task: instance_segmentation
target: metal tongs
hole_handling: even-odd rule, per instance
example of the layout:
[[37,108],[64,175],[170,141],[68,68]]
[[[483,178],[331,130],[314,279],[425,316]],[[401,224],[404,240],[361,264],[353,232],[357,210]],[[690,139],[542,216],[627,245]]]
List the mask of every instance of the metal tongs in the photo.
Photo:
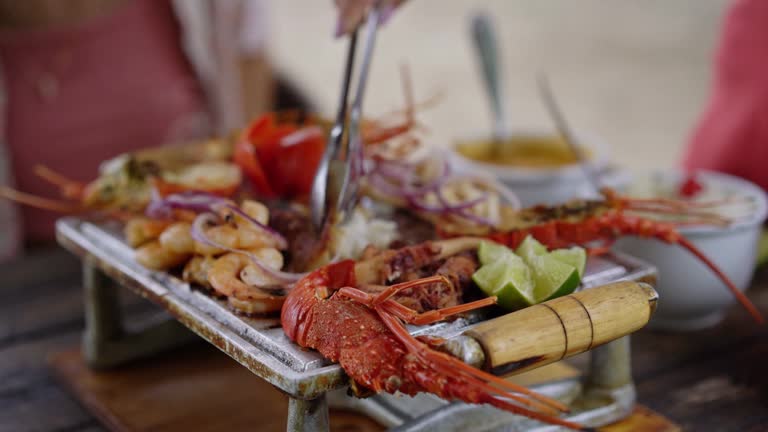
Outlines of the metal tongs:
[[[360,122],[362,118],[362,103],[380,17],[379,2],[377,2],[369,12],[366,25],[366,37],[362,63],[349,118],[349,122],[347,126],[347,114],[348,98],[354,66],[354,60],[357,42],[357,29],[351,34],[349,42],[338,110],[335,123],[330,133],[324,153],[317,170],[312,186],[310,205],[312,221],[316,228],[321,229],[335,215],[347,217],[358,201],[359,179],[363,171],[363,148],[360,133]],[[346,152],[344,148],[345,130],[347,139]]]

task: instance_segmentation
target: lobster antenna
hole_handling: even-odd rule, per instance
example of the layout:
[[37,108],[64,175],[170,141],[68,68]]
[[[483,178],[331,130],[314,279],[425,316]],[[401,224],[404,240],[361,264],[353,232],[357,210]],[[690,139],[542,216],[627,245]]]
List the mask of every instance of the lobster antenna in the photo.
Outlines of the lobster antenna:
[[715,264],[692,244],[689,240],[681,236],[678,240],[678,244],[687,249],[704,263],[712,271],[718,276],[733,294],[738,301],[754,319],[758,324],[764,324],[765,320],[761,313],[756,307],[733,283]]
[[68,202],[45,198],[22,192],[15,190],[3,185],[0,185],[0,198],[4,198],[11,201],[26,205],[30,207],[42,209],[62,213],[74,213],[83,210],[82,206],[75,205]]

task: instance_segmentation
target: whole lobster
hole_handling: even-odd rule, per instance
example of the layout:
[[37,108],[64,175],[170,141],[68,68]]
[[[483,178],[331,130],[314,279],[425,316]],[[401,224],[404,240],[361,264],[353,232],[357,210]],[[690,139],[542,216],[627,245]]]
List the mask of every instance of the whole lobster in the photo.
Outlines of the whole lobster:
[[412,253],[414,249],[404,248],[404,252],[394,257],[381,256],[357,263],[351,260],[330,264],[311,273],[296,284],[285,301],[281,314],[282,326],[287,336],[301,346],[314,349],[330,360],[339,363],[352,380],[351,388],[357,395],[364,389],[411,395],[421,392],[429,392],[448,400],[457,399],[471,403],[485,403],[516,414],[576,430],[588,430],[579,425],[555,416],[568,410],[565,406],[522,387],[474,368],[447,354],[434,349],[441,341],[437,338],[412,337],[405,327],[405,323],[421,325],[436,322],[453,315],[496,303],[495,297],[455,306],[419,313],[395,301],[393,296],[406,290],[438,283],[449,284],[448,278],[439,275],[393,284],[374,295],[357,288],[381,281],[381,268],[386,266],[388,274],[400,272],[397,267],[419,265],[420,258],[441,259],[478,247],[479,238],[458,238],[430,244],[427,248],[437,253]]
[[[575,200],[559,206],[537,206],[512,212],[504,218],[505,224],[503,228],[491,231],[483,236],[512,248],[517,247],[529,234],[552,250],[573,245],[585,245],[597,241],[604,242],[601,246],[590,250],[590,255],[605,253],[618,237],[628,235],[657,239],[670,244],[678,244],[694,255],[714,273],[727,287],[739,302],[759,324],[764,322],[763,316],[751,302],[715,264],[678,231],[675,224],[662,222],[629,213],[627,211],[669,214],[684,214],[693,217],[688,223],[710,223],[721,224],[727,221],[715,215],[696,209],[697,204],[667,199],[629,199],[618,195],[610,189],[603,189],[604,200]],[[451,237],[459,234],[444,231],[439,233],[444,237]]]

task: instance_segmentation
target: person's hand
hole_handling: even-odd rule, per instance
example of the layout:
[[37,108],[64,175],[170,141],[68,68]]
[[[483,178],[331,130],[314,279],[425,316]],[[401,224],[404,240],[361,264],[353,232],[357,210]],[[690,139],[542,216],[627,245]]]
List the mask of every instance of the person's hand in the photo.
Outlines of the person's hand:
[[[376,0],[334,0],[338,12],[338,16],[335,36],[338,37],[349,33],[356,29],[367,15],[368,11],[376,2]],[[396,8],[406,1],[404,0],[379,0],[381,3],[381,12],[379,24],[384,24],[392,15]]]

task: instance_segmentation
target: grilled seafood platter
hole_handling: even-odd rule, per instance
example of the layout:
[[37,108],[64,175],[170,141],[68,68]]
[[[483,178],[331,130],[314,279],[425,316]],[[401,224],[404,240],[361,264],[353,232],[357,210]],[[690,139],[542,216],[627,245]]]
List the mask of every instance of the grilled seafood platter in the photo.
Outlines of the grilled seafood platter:
[[[135,260],[148,269],[170,272],[213,296],[225,299],[235,313],[279,315],[288,339],[339,363],[351,378],[353,392],[361,396],[371,392],[432,393],[446,399],[487,404],[551,424],[582,431],[582,426],[559,418],[567,406],[465,364],[439,349],[439,340],[411,336],[404,325],[427,325],[482,307],[517,309],[572,292],[578,285],[586,256],[604,253],[618,236],[631,235],[652,238],[687,249],[713,271],[757,322],[762,322],[762,315],[716,266],[679,233],[667,216],[678,213],[686,223],[725,225],[730,221],[713,210],[719,203],[668,199],[632,199],[604,189],[602,200],[576,200],[557,206],[521,207],[513,192],[494,179],[480,175],[454,175],[442,154],[426,146],[414,117],[415,107],[408,94],[406,109],[384,118],[364,120],[361,134],[364,146],[361,180],[362,199],[350,214],[335,214],[323,229],[315,229],[306,206],[315,170],[324,149],[329,123],[320,119],[286,113],[265,114],[231,137],[122,155],[104,163],[97,177],[88,184],[72,181],[43,166],[36,171],[61,192],[61,200],[44,199],[3,187],[0,195],[21,203],[65,213],[80,213],[122,221],[125,241],[135,249]],[[555,274],[564,276],[555,284]]]

